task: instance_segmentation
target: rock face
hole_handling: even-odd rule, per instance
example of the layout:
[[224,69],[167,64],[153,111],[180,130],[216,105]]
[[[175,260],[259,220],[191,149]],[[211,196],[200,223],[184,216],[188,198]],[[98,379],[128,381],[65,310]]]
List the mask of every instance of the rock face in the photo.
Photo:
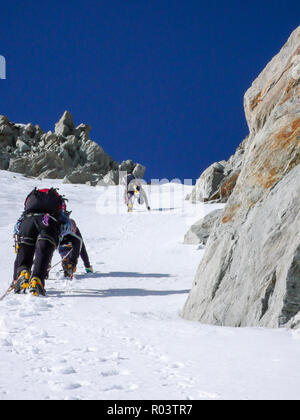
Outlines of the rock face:
[[202,173],[195,186],[191,194],[186,199],[191,201],[192,203],[201,202],[207,202],[211,201],[223,203],[227,202],[235,187],[240,174],[243,163],[247,138],[239,147],[234,155],[227,161],[217,162],[213,164]]
[[70,112],[66,111],[55,126],[55,132],[46,133],[38,126],[11,123],[5,116],[0,116],[0,169],[11,171],[34,177],[56,179],[64,179],[64,183],[87,183],[91,185],[103,185],[117,185],[119,181],[119,172],[122,168],[129,173],[136,172],[141,175],[140,167],[145,168],[131,161],[124,161],[121,165],[115,161],[96,143],[90,139],[91,126],[82,123],[76,127]]
[[216,223],[209,238],[205,255],[200,264],[191,292],[183,310],[183,317],[187,319],[227,326],[253,326],[276,327],[281,326],[300,327],[300,187],[300,79],[299,75],[300,61],[300,26],[293,33],[284,47],[273,59],[245,94],[244,105],[250,132],[232,161],[236,170],[235,158],[239,163],[237,179],[220,221]]
[[202,219],[193,225],[191,227],[185,236],[184,241],[185,244],[192,244],[190,245],[201,244],[206,245],[206,244],[211,233],[213,227],[217,221],[221,216],[223,212],[222,210],[214,210]]
[[215,163],[206,169],[197,182],[195,187],[192,192],[190,198],[189,196],[190,201],[195,202],[200,201],[205,202],[211,200],[211,198],[218,190],[219,186],[221,182],[225,177],[224,170],[224,166],[220,163]]

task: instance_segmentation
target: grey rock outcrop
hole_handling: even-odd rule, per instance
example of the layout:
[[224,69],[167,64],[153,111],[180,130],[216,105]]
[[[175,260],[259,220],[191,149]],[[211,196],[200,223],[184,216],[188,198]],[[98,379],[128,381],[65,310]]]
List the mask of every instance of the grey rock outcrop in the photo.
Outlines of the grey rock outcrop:
[[241,146],[242,153],[239,167],[240,173],[220,220],[214,226],[207,244],[205,255],[201,262],[190,294],[182,313],[185,319],[226,326],[300,327],[300,193],[299,185],[300,173],[300,79],[298,69],[300,58],[300,26],[293,33],[284,47],[272,60],[246,93],[244,103],[250,134]]
[[66,137],[73,134],[75,130],[75,126],[72,115],[69,111],[65,111],[63,115],[59,121],[55,124],[55,133],[56,135]]
[[144,178],[145,170],[146,172],[146,167],[140,164],[136,164],[134,170],[133,168],[133,172],[132,172],[135,177],[139,179],[143,179]]
[[112,170],[106,174],[102,179],[98,181],[97,185],[100,186],[114,186],[119,184],[120,183],[119,174],[119,170]]
[[55,126],[55,132],[44,132],[40,126],[31,124],[15,124],[10,122],[6,116],[0,116],[0,169],[20,173],[26,176],[55,179],[63,179],[65,183],[88,183],[92,185],[98,185],[105,177],[104,185],[116,185],[119,178],[117,174],[121,165],[129,174],[135,171],[139,172],[142,166],[131,161],[127,161],[120,165],[107,154],[100,145],[90,139],[91,126],[83,123],[76,127],[70,112],[66,111]]
[[214,163],[208,168],[204,171],[198,180],[189,198],[190,202],[195,202],[199,201],[202,202],[206,202],[210,200],[213,195],[217,192],[221,182],[225,178],[224,170],[224,166],[220,163]]
[[216,162],[213,164],[202,173],[191,193],[185,198],[193,203],[200,202],[209,202],[211,201],[223,203],[227,202],[235,187],[243,165],[244,163],[245,151],[247,144],[247,139],[245,139],[238,148],[235,153],[228,161]]
[[135,165],[133,161],[131,160],[126,160],[128,161],[123,161],[119,167],[119,171],[130,173],[132,173],[135,168]]
[[200,244],[206,245],[207,242],[213,228],[217,221],[221,216],[224,211],[219,209],[211,212],[206,216],[202,219],[197,222],[193,225],[191,227],[185,236],[184,241],[185,244],[193,245]]

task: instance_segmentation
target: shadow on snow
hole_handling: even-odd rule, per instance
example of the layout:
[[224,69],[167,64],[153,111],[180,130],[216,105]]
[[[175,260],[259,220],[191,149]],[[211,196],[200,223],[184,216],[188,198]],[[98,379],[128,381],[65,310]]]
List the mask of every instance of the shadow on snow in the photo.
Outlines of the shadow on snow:
[[168,278],[173,277],[169,274],[151,273],[126,272],[109,272],[107,273],[97,272],[93,274],[80,274],[76,275],[75,279],[81,280],[87,278],[91,279],[104,278],[157,278]]
[[89,297],[94,298],[101,297],[99,298],[120,297],[132,297],[163,296],[179,294],[188,294],[191,290],[151,290],[132,288],[125,289],[118,289],[96,290],[95,289],[69,290],[64,291],[58,290],[56,291],[52,290],[47,292],[47,296],[52,297]]
[[[50,290],[47,292],[47,296],[52,297],[93,297],[91,298],[100,297],[104,298],[109,297],[127,297],[134,296],[138,297],[155,296],[164,296],[176,294],[188,294],[191,290],[150,290],[135,288],[126,288],[122,289],[113,289],[101,290],[91,289],[65,290]],[[169,274],[151,273],[125,272],[113,272],[103,273],[98,272],[91,274],[85,274],[85,273],[76,275],[75,281],[77,280],[107,278],[168,278],[173,277]],[[77,282],[70,282],[69,284],[75,286]]]

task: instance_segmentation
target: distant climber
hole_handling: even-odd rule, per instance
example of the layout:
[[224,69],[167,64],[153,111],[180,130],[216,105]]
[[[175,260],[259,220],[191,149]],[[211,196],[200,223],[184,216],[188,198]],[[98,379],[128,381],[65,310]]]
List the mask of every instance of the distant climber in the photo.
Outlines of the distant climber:
[[65,214],[66,208],[66,199],[58,193],[56,189],[53,188],[49,189],[35,189],[27,196],[24,206],[24,211],[15,226],[14,234],[15,238],[16,258],[14,268],[14,279],[12,285],[15,293],[24,293],[27,291],[34,296],[45,295],[45,281],[48,276],[48,272],[54,252],[58,245],[60,231],[61,227],[69,223]]
[[59,252],[62,259],[62,266],[65,278],[73,278],[74,272],[75,274],[79,256],[80,256],[84,264],[87,273],[93,273],[93,268],[90,263],[88,254],[80,231],[73,219],[69,219],[71,224],[65,225],[67,229],[63,229],[60,236],[59,247]]
[[133,206],[135,201],[140,205],[146,204],[145,205],[148,211],[152,210],[149,205],[147,194],[142,186],[142,180],[137,179],[133,174],[129,174],[124,177],[121,182],[125,188],[124,193],[124,201],[127,206],[128,212],[133,212]]

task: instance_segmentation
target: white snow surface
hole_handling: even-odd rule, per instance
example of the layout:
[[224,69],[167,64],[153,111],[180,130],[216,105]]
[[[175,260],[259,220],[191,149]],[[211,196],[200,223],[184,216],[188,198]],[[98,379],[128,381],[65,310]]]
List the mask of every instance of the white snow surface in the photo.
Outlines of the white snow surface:
[[[5,292],[12,279],[14,256],[13,245],[13,227],[22,210],[25,197],[35,187],[58,187],[69,199],[68,206],[83,235],[95,273],[87,276],[80,260],[76,277],[72,282],[62,279],[59,265],[52,272],[46,285],[47,297],[9,294],[0,304],[0,400],[92,399],[107,400],[149,400],[300,399],[300,332],[281,329],[244,328],[240,329],[217,327],[182,320],[180,314],[191,287],[196,270],[204,251],[201,247],[184,245],[183,238],[190,225],[220,205],[193,205],[183,199],[192,189],[175,183],[147,188],[153,211],[149,212],[138,206],[133,214],[128,214],[122,200],[118,201],[118,193],[123,194],[120,187],[101,188],[63,184],[59,181],[39,181],[0,170],[0,206],[1,264],[0,293]],[[53,264],[60,260],[57,252],[53,260]]]

